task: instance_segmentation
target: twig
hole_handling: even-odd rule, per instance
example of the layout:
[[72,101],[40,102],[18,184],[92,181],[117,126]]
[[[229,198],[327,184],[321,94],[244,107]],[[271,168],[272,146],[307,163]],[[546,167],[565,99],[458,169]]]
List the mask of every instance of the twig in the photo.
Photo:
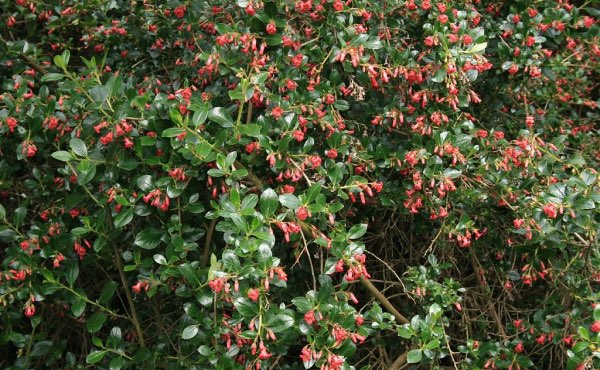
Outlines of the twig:
[[210,255],[210,248],[215,227],[217,219],[215,218],[216,219],[212,219],[207,231],[204,247],[203,254],[202,262],[202,266],[206,266],[208,264]]
[[[124,270],[123,265],[116,243],[111,238],[111,245],[113,250],[115,262],[120,278],[126,297],[131,313],[131,320],[135,328],[137,334],[139,343],[142,348],[145,347],[145,342],[140,322],[138,318],[136,307],[132,297],[127,279]],[[111,228],[114,224],[111,213],[109,209],[107,209],[108,227]]]
[[402,324],[408,324],[409,320],[398,311],[391,303],[368,279],[361,275],[360,281],[376,300],[380,302],[396,319],[396,320]]

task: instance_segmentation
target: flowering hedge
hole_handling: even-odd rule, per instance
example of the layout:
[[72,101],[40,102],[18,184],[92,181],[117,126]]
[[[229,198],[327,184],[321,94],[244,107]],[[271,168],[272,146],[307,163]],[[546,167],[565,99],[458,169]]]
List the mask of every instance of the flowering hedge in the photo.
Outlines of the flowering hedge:
[[590,1],[340,0],[135,1],[0,1],[0,327],[0,365],[4,368],[97,368],[284,369],[401,369],[407,364],[423,368],[506,369],[544,368],[589,369],[600,367],[600,247],[600,197],[598,128],[600,35],[599,12]]

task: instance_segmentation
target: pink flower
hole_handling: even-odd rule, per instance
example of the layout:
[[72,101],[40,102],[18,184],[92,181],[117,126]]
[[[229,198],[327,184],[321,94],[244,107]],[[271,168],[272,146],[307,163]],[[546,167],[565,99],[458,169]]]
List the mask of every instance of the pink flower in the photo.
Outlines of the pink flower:
[[307,208],[303,206],[302,206],[297,209],[296,214],[299,219],[303,221],[308,217],[311,215]]
[[600,321],[596,321],[591,325],[590,330],[594,333],[599,333],[600,331]]
[[316,319],[314,310],[310,310],[304,314],[304,319],[308,325],[311,325],[317,321]]
[[557,210],[556,206],[553,204],[547,204],[543,209],[546,216],[553,219],[554,218],[556,218],[558,213]]
[[255,302],[257,301],[260,295],[260,290],[256,288],[252,289],[250,289],[247,294],[248,298]]
[[518,343],[515,347],[515,352],[518,353],[522,353],[524,351],[524,347],[522,343]]

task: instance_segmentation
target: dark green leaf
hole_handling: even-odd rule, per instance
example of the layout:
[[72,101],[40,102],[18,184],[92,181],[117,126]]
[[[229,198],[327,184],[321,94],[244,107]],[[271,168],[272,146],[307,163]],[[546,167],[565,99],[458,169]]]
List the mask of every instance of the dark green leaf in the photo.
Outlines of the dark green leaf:
[[86,302],[83,298],[79,297],[78,296],[75,302],[71,307],[71,311],[75,317],[79,317],[84,311],[86,306]]
[[180,127],[173,127],[166,129],[162,132],[161,136],[166,138],[175,137],[184,133],[185,133],[185,129]]
[[80,139],[78,138],[74,138],[70,140],[69,144],[72,151],[77,155],[81,157],[86,157],[88,153],[86,144]]
[[106,351],[99,351],[98,350],[91,352],[86,358],[86,362],[89,364],[93,364],[98,362],[102,360],[106,354],[108,352]]
[[103,103],[107,100],[109,92],[107,88],[104,86],[94,86],[90,91],[90,96],[91,94],[93,100],[98,103]]
[[97,312],[91,316],[87,321],[86,326],[88,331],[92,333],[98,332],[107,319],[107,315],[101,312]]
[[412,350],[408,353],[407,360],[408,363],[417,363],[421,361],[422,357],[422,350],[420,349],[414,349],[416,350]]
[[296,209],[302,204],[299,199],[295,195],[291,194],[283,194],[279,196],[279,200],[283,206],[287,207],[287,208],[295,210]]
[[138,233],[135,239],[134,244],[144,249],[153,249],[157,247],[160,243],[162,237],[164,233],[162,230],[154,228],[147,228]]
[[138,187],[143,191],[147,191],[153,188],[152,179],[153,178],[149,175],[143,175],[139,177],[138,177],[136,182]]
[[347,238],[352,240],[353,239],[357,239],[361,237],[366,233],[367,229],[367,224],[359,224],[351,227],[352,228],[348,231]]
[[267,320],[266,324],[273,332],[278,333],[288,329],[294,325],[294,319],[292,316],[285,314],[277,314],[279,315],[272,316]]
[[41,78],[41,82],[46,82],[57,81],[62,79],[67,76],[63,75],[65,74],[57,73],[48,73]]
[[225,128],[230,127],[234,127],[233,120],[229,111],[224,108],[220,107],[216,107],[209,110],[208,115],[208,119],[219,124]]
[[190,325],[185,328],[182,333],[182,339],[187,340],[188,340],[196,336],[198,332],[198,325]]
[[104,304],[110,301],[116,290],[118,284],[114,281],[110,281],[106,283],[102,289],[98,299],[98,303],[103,304]]
[[116,357],[112,358],[109,364],[109,369],[112,370],[119,370],[123,367],[124,363],[124,361],[122,357]]
[[27,208],[24,207],[20,207],[16,209],[15,210],[13,214],[13,223],[15,227],[16,228],[20,228],[24,221],[27,213]]
[[133,218],[134,214],[134,208],[129,208],[128,210],[122,211],[115,217],[114,221],[114,225],[116,228],[120,228],[125,226],[130,223]]
[[68,283],[71,287],[73,286],[79,274],[79,267],[77,261],[71,261],[69,264],[65,265],[66,274],[66,278]]
[[[183,119],[181,113],[177,110],[175,109],[171,109],[169,112],[172,123],[173,122],[178,125],[182,125],[183,121]],[[163,133],[163,137],[167,137],[164,135],[164,131]]]
[[60,161],[66,162],[70,161],[74,159],[73,157],[69,152],[65,151],[56,151],[51,154],[52,157]]

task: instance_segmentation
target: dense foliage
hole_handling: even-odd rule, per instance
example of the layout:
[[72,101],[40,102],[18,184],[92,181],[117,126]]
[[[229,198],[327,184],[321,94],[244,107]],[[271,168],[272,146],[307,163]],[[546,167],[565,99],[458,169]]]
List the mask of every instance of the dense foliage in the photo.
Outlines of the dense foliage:
[[392,369],[409,368],[500,369],[600,369],[600,256],[599,103],[600,12],[591,1],[339,0],[136,1],[108,0],[0,1],[0,344],[0,368],[35,368],[304,369]]

